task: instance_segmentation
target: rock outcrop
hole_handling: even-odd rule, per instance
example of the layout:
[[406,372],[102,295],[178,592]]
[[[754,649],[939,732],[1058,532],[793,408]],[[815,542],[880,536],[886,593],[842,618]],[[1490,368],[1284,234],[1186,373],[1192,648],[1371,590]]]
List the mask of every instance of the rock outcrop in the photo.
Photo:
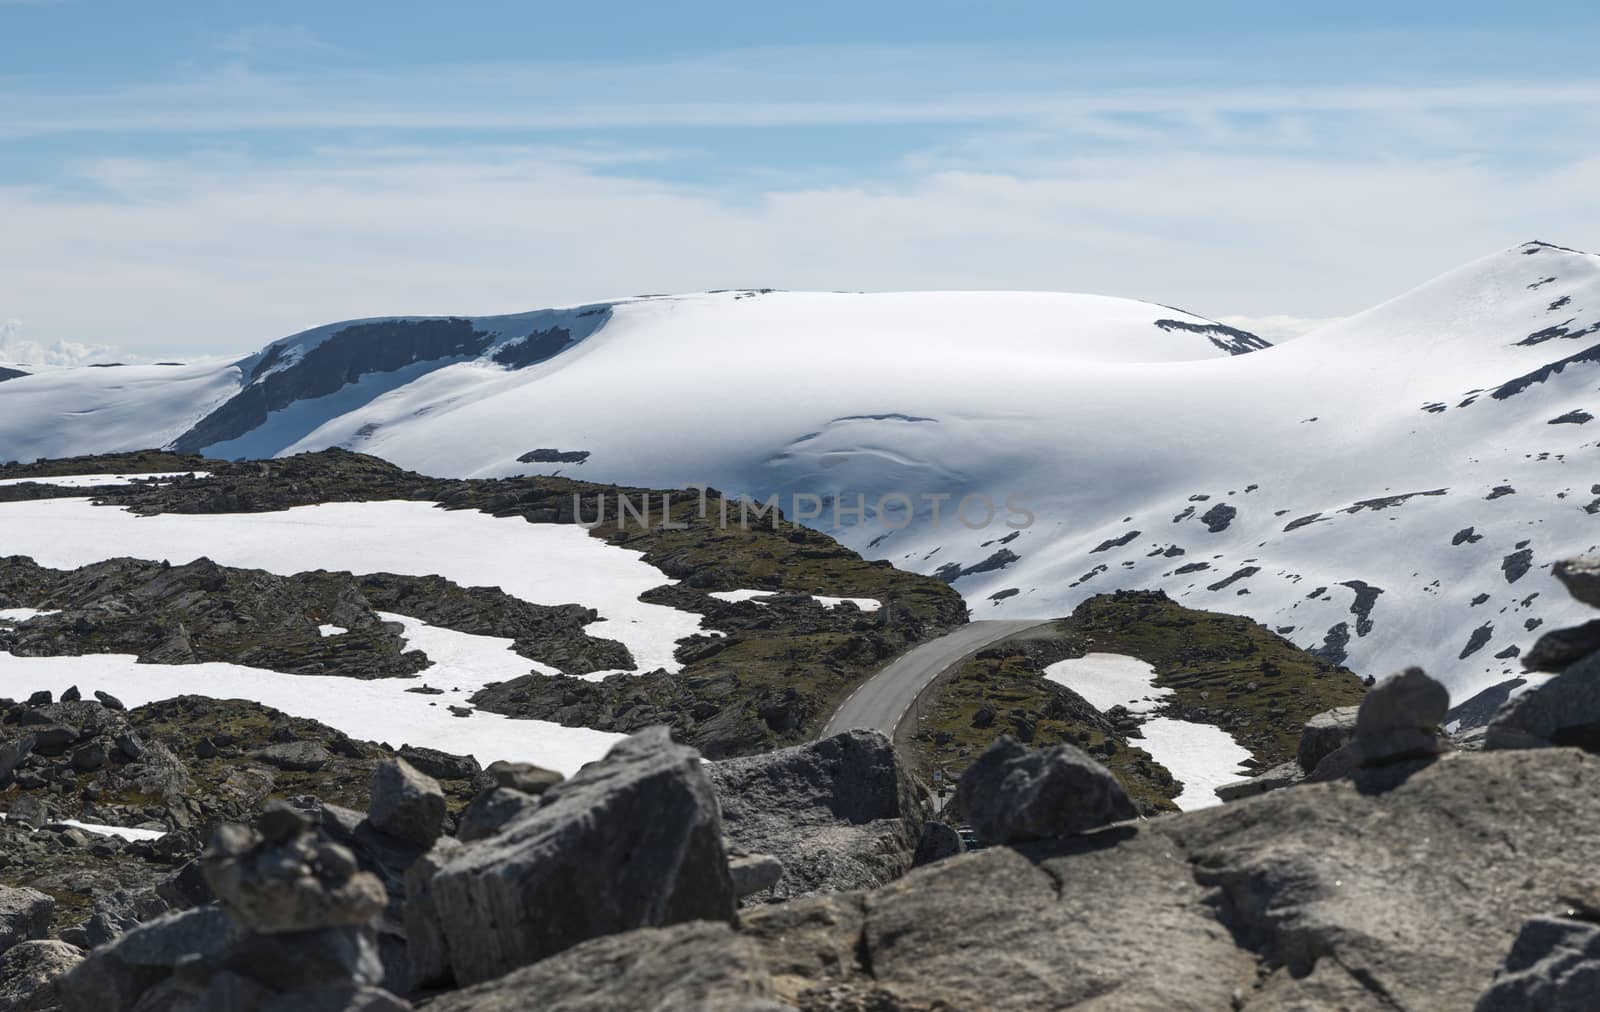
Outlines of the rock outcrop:
[[465,845],[431,879],[431,895],[457,983],[476,984],[546,958],[588,939],[641,927],[656,927],[694,920],[733,921],[735,899],[727,864],[715,792],[694,750],[671,743],[664,728],[642,732],[615,745],[607,757],[546,792],[539,808],[494,836]]
[[1525,1012],[1536,1009],[1545,1012],[1588,1012],[1600,1001],[1600,925],[1559,917],[1535,917],[1524,923],[1504,964],[1496,971],[1494,983],[1478,1002],[1474,1012]]
[[1002,736],[972,764],[959,782],[955,797],[956,810],[965,814],[980,843],[1002,844],[1073,835],[1138,816],[1136,807],[1114,775],[1075,746],[1063,744],[1033,751],[1009,736]]
[[58,940],[36,940],[22,943],[0,951],[0,1010],[7,1012],[45,1012],[59,1008],[61,1000],[56,981],[82,960],[85,952],[75,946]]
[[30,888],[12,888],[0,886],[0,953],[19,943],[45,937],[49,929],[55,904],[49,896]]
[[[1524,659],[1529,670],[1556,671],[1551,679],[1514,697],[1501,706],[1487,727],[1483,744],[1489,749],[1573,746],[1600,753],[1600,630],[1600,621],[1592,621],[1577,627],[1546,633]],[[1600,558],[1583,558],[1555,564],[1554,571],[1577,600],[1600,608]]]
[[913,778],[886,737],[879,732],[859,730],[764,755],[724,760],[706,768],[721,804],[722,824],[730,848],[744,853],[771,855],[783,864],[783,877],[764,898],[774,900],[883,885],[910,870],[923,824],[930,811],[927,790]]
[[424,848],[430,847],[442,832],[446,814],[445,796],[437,781],[415,769],[403,759],[391,759],[380,763],[374,770],[371,785],[371,800],[368,817],[378,831]]

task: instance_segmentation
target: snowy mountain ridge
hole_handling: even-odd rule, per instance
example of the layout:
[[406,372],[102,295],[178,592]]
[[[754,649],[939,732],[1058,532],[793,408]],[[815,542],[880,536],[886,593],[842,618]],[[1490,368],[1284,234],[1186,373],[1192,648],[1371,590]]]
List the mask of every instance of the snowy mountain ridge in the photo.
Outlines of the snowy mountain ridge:
[[[853,549],[953,581],[980,618],[1062,615],[1087,596],[1119,588],[1162,589],[1188,606],[1243,612],[1365,674],[1419,661],[1448,681],[1458,700],[1518,672],[1515,655],[1541,625],[1575,619],[1544,567],[1600,543],[1600,469],[1593,468],[1600,329],[1600,257],[1531,242],[1478,260],[1375,307],[1279,346],[1166,307],[1105,297],[1030,293],[817,294],[745,291],[641,299],[502,317],[378,319],[316,328],[227,366],[76,370],[16,378],[0,387],[0,433],[13,457],[54,456],[165,444],[222,457],[269,456],[340,445],[426,473],[470,477],[552,472],[664,489],[702,483],[795,507]],[[1006,509],[978,530],[951,519],[951,507],[969,498],[1024,504],[1032,523],[1008,528]]]

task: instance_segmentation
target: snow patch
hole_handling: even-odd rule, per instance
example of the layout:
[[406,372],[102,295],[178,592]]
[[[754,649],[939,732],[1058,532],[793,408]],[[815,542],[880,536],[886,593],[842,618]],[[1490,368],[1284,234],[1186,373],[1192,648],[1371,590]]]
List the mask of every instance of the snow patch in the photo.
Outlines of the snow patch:
[[15,608],[11,609],[0,609],[0,622],[19,623],[28,621],[34,618],[60,614],[60,611],[47,611],[28,608]]
[[[847,603],[852,605],[864,612],[874,612],[881,609],[881,600],[868,598],[836,597],[812,594],[792,596],[806,596],[826,608],[836,608]],[[724,601],[731,602],[753,601],[758,604],[769,603],[764,599],[780,594],[791,597],[791,592],[780,591],[741,589],[732,591],[709,592],[708,596]]]
[[1174,801],[1184,811],[1220,804],[1216,787],[1235,781],[1250,771],[1241,764],[1252,757],[1229,733],[1215,726],[1150,714],[1163,705],[1174,690],[1155,685],[1156,671],[1152,665],[1131,656],[1108,653],[1091,653],[1082,657],[1057,662],[1047,667],[1044,678],[1073,690],[1101,712],[1119,705],[1145,718],[1139,726],[1144,738],[1131,740],[1132,746],[1144,749],[1184,786]]
[[464,586],[497,586],[512,596],[541,605],[581,604],[599,611],[601,619],[585,628],[590,635],[619,640],[629,648],[641,672],[683,667],[673,656],[678,641],[702,631],[700,615],[639,601],[643,591],[674,582],[643,560],[643,554],[602,542],[575,525],[531,524],[518,517],[497,518],[475,511],[446,511],[428,503],[397,501],[322,504],[269,513],[139,516],[117,508],[93,506],[87,499],[55,499],[0,504],[0,553],[31,555],[41,565],[65,570],[130,554],[180,565],[205,557],[225,566],[262,569],[285,576],[318,569],[442,576]]
[[[511,652],[512,640],[470,635],[434,627],[404,616],[385,614],[384,619],[403,623],[408,645],[424,650],[435,663],[414,677],[364,680],[332,676],[295,675],[225,663],[180,665],[142,664],[132,655],[104,654],[82,657],[34,658],[0,653],[0,684],[24,695],[44,688],[58,694],[74,684],[106,689],[133,707],[181,695],[250,700],[297,717],[316,720],[358,739],[419,746],[473,756],[485,765],[498,760],[527,761],[568,774],[603,755],[622,735],[476,711],[463,718],[453,715],[450,705],[465,706],[469,695],[489,682],[517,677],[539,666]],[[405,691],[425,685],[443,691],[440,696]]]
[[1077,693],[1097,709],[1103,712],[1120,705],[1137,714],[1149,714],[1173,693],[1171,689],[1155,685],[1156,672],[1152,665],[1131,656],[1117,654],[1094,652],[1081,657],[1057,662],[1046,667],[1044,677]]
[[137,482],[162,481],[188,477],[205,478],[210,476],[210,472],[197,471],[193,472],[162,472],[119,474],[103,474],[0,479],[0,487],[29,484],[76,488],[103,486],[131,485]]

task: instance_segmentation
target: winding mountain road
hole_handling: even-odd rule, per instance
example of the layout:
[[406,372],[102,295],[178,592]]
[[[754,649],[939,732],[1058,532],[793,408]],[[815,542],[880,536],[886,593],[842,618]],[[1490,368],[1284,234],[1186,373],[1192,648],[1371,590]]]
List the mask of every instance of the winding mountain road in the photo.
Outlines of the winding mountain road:
[[840,705],[821,733],[824,738],[850,729],[876,729],[891,737],[920,692],[940,675],[998,641],[1043,624],[1050,620],[989,620],[971,622],[939,638],[920,644],[898,657],[864,683]]

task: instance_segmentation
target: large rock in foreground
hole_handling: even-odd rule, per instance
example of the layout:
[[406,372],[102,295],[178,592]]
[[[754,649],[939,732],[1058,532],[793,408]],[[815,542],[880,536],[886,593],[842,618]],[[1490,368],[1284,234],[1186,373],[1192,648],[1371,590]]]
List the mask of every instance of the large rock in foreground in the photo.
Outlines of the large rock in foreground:
[[466,845],[434,875],[430,893],[458,984],[478,983],[540,960],[593,937],[693,920],[733,921],[735,903],[714,790],[694,750],[671,743],[665,728],[656,727],[618,743],[606,757],[546,792],[541,807],[495,836]]
[[556,956],[488,982],[440,997],[428,1006],[432,1012],[613,1012],[648,1009],[759,1012],[784,1008],[769,1001],[773,984],[753,944],[723,924],[700,921],[662,928],[652,928],[591,940]]
[[51,897],[34,889],[0,886],[0,954],[20,942],[44,938],[49,930],[55,905]]
[[1595,924],[1557,917],[1539,917],[1526,921],[1493,985],[1478,1002],[1475,1012],[1524,1012],[1536,1009],[1542,1012],[1592,1012],[1600,1003],[1600,929]]
[[719,761],[707,768],[720,800],[724,832],[731,847],[748,853],[772,855],[782,862],[784,875],[767,896],[776,899],[880,886],[909,871],[928,811],[927,793],[905,768],[887,738],[877,731],[852,730],[816,742],[761,755]]
[[[701,1007],[762,1008],[769,980],[772,999],[809,1012],[843,1009],[981,1009],[997,1012],[1067,1008],[1177,1012],[1316,1010],[1470,1009],[1489,987],[1527,919],[1572,908],[1571,895],[1584,895],[1600,853],[1600,759],[1575,749],[1465,753],[1357,770],[1348,779],[1302,786],[1215,808],[1014,847],[996,847],[939,861],[876,891],[811,897],[749,911],[737,936],[716,929],[629,933],[579,947],[532,968],[437,1006],[450,1012],[522,1009],[671,1008],[692,994]],[[1554,985],[1556,993],[1576,993],[1595,948],[1585,930],[1567,938],[1526,940],[1501,974],[1502,988]],[[641,989],[623,994],[606,988],[613,976]]]
[[1485,747],[1491,749],[1521,749],[1557,746],[1574,746],[1600,753],[1600,654],[1594,654],[1569,666],[1542,685],[1524,692],[1503,705],[1487,727]]
[[1002,736],[972,764],[962,777],[955,796],[956,809],[964,813],[981,843],[1008,843],[1072,835],[1138,816],[1136,807],[1115,776],[1077,747],[1065,744],[1035,751],[1008,736]]

